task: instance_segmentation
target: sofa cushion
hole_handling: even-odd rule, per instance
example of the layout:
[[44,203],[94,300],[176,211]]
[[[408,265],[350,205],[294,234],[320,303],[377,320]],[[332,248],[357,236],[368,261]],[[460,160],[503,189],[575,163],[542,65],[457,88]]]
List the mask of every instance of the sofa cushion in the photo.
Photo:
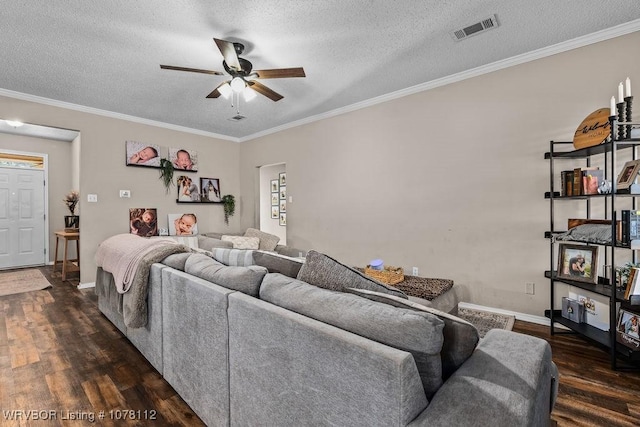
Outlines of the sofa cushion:
[[192,254],[190,251],[185,253],[179,253],[170,255],[160,262],[168,266],[181,271],[184,271],[186,261]]
[[280,237],[269,233],[264,232],[260,230],[252,228],[248,228],[245,232],[244,237],[255,237],[259,238],[259,250],[274,251],[277,245],[280,240]]
[[215,248],[233,248],[233,243],[228,241],[222,241],[221,239],[199,235],[198,238],[198,244],[199,248],[210,251]]
[[260,298],[273,304],[367,338],[412,353],[426,394],[429,399],[442,384],[442,370],[440,353],[443,343],[443,334],[444,322],[430,313],[394,307],[390,305],[369,300],[353,294],[323,289],[283,275],[270,273],[265,276],[260,291]]
[[193,235],[195,236],[162,236],[162,238],[166,238],[171,239],[190,248],[191,249],[195,249],[199,248],[199,243],[198,236]]
[[262,280],[267,273],[267,269],[260,266],[236,267],[226,266],[212,258],[200,253],[193,253],[187,260],[185,264],[185,272],[192,275],[227,288],[242,292],[257,298]]
[[255,251],[253,254],[253,258],[255,265],[265,266],[270,273],[280,273],[289,277],[296,278],[303,264],[303,260],[269,252]]
[[228,235],[223,235],[221,239],[223,241],[227,241],[232,243],[234,249],[259,249],[259,238],[255,237],[236,236]]
[[337,291],[343,291],[347,288],[367,289],[390,294],[398,296],[405,299],[408,297],[401,291],[381,283],[367,276],[360,272],[345,265],[326,255],[313,250],[311,250],[307,253],[305,262],[298,274],[297,279],[319,287]]
[[252,250],[233,249],[219,248],[214,248],[211,253],[214,259],[228,266],[247,266],[254,265],[254,251]]
[[372,291],[360,289],[348,288],[346,291],[374,301],[385,303],[400,308],[405,308],[430,313],[444,321],[444,344],[441,352],[443,380],[447,380],[451,374],[457,370],[471,355],[475,349],[480,339],[479,334],[475,326],[468,322],[460,318],[433,308],[422,305],[415,302],[403,299],[390,295]]

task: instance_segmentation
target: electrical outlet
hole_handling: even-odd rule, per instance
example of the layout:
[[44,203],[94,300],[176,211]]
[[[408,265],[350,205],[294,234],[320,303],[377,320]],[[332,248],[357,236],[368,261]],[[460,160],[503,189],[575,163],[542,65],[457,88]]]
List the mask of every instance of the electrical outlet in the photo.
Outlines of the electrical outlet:
[[527,294],[534,295],[535,293],[535,283],[529,282],[525,284],[525,293]]
[[419,274],[419,270],[418,267],[412,267],[412,274],[413,276],[417,276]]

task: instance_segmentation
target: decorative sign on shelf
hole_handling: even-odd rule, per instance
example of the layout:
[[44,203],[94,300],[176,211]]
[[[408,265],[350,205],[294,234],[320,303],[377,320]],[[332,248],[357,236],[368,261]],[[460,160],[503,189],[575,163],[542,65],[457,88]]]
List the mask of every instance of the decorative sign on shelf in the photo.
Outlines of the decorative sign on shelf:
[[600,108],[587,116],[580,124],[576,130],[574,135],[573,144],[576,149],[584,148],[598,145],[606,141],[607,137],[610,135],[609,108]]

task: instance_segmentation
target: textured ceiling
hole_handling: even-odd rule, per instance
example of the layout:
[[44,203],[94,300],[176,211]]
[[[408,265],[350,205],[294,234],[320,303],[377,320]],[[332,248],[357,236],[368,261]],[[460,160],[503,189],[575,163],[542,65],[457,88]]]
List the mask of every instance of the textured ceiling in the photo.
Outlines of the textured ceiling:
[[[640,2],[636,0],[486,0],[415,1],[363,0],[335,0],[309,1],[279,0],[247,1],[175,0],[168,3],[148,0],[124,1],[97,1],[75,0],[41,2],[4,0],[0,17],[0,40],[3,50],[0,90],[25,94],[213,133],[241,140],[280,127],[441,78],[640,19]],[[285,97],[276,103],[262,96],[239,106],[245,120],[238,122],[227,120],[237,113],[228,100],[204,98],[226,77],[159,69],[160,64],[224,71],[221,55],[212,38],[243,42],[247,48],[242,56],[252,62],[255,69],[304,67],[307,77],[260,80]],[[496,14],[500,27],[456,43],[449,33]]]

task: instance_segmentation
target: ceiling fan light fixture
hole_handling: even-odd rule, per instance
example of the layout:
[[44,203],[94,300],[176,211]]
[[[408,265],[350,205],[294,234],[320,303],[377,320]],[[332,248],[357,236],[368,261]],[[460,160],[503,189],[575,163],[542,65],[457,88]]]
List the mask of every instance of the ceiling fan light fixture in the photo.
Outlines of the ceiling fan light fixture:
[[254,99],[257,95],[257,93],[251,88],[247,85],[244,89],[243,91],[244,99],[248,102]]
[[234,77],[230,82],[230,86],[233,91],[233,92],[238,93],[242,92],[246,86],[245,82],[242,78],[238,77]]
[[228,99],[232,93],[233,91],[229,83],[225,83],[219,87],[218,90],[222,96],[226,99]]

